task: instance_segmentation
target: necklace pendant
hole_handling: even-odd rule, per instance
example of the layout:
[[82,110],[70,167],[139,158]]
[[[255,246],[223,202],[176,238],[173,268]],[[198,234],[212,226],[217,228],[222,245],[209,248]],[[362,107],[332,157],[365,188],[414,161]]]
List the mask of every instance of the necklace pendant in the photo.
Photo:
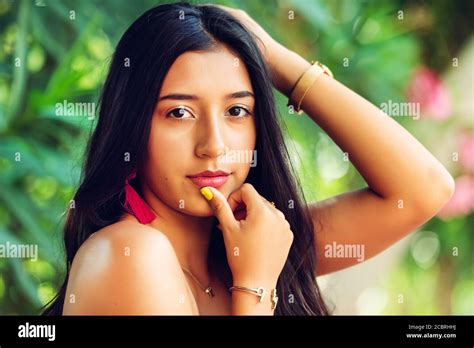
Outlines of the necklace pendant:
[[211,298],[215,296],[214,292],[213,291],[212,287],[209,287],[205,289],[205,291],[209,296]]

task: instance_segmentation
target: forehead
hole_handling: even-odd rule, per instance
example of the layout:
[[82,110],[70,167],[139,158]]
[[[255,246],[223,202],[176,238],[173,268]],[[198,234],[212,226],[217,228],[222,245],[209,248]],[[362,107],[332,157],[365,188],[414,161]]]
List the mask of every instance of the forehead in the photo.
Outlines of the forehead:
[[167,74],[164,80],[160,95],[177,92],[192,92],[197,95],[211,95],[217,97],[231,93],[236,91],[245,90],[253,91],[249,75],[244,63],[238,54],[224,45],[219,45],[215,50],[209,51],[192,51],[186,52],[179,56],[172,65]]

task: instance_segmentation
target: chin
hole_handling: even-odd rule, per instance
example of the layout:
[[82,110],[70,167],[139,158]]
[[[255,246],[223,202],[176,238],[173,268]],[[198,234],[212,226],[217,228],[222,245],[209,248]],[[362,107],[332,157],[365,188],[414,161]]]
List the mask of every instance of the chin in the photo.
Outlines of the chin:
[[178,212],[191,216],[198,217],[206,217],[215,216],[213,211],[211,207],[209,206],[207,202],[203,201],[205,202],[198,202],[191,204],[185,208],[183,209],[177,209]]

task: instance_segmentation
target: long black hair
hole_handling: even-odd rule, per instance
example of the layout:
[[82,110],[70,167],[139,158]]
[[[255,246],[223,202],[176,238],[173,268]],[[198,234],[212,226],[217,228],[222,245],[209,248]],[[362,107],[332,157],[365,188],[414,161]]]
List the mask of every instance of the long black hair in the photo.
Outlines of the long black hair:
[[[61,315],[63,308],[70,269],[74,256],[84,241],[94,232],[117,221],[125,213],[121,200],[126,178],[136,168],[140,168],[146,159],[151,119],[164,78],[176,58],[185,52],[212,50],[219,42],[228,45],[240,55],[248,70],[255,96],[256,148],[258,156],[258,164],[250,170],[246,182],[251,183],[262,196],[271,201],[283,212],[294,234],[294,240],[287,260],[278,281],[277,289],[280,299],[275,315],[324,315],[329,314],[316,282],[316,262],[313,225],[301,188],[291,165],[281,130],[269,72],[253,36],[238,20],[220,8],[210,5],[194,5],[186,3],[163,4],[147,11],[134,22],[121,38],[114,54],[106,81],[101,94],[99,120],[87,146],[85,163],[79,187],[74,197],[75,208],[69,210],[64,230],[64,239],[67,258],[67,270],[64,281],[57,295],[45,306],[44,315]],[[225,266],[220,269],[222,279],[229,285],[230,276],[222,234],[214,223],[209,254],[209,264]],[[130,161],[123,161],[128,152]],[[138,191],[138,180],[133,181]]]

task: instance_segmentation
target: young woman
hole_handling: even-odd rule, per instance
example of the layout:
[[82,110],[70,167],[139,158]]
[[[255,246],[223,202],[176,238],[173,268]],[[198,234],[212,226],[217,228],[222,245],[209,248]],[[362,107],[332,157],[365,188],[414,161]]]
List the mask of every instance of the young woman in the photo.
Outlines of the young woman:
[[[339,270],[358,263],[358,259],[350,255],[340,258],[325,257],[325,245],[364,245],[364,260],[372,257],[403,237],[437,213],[453,193],[453,180],[447,171],[417,140],[379,109],[331,77],[328,70],[312,64],[275,41],[243,11],[213,5],[199,6],[180,3],[162,5],[148,11],[135,21],[125,33],[118,44],[102,94],[99,121],[89,143],[81,184],[74,197],[75,208],[70,210],[64,232],[68,266],[64,284],[45,314],[119,314],[326,315],[328,311],[316,283],[316,276]],[[307,205],[291,167],[280,129],[271,83],[289,98],[292,109],[302,109],[344,150],[370,187]],[[254,162],[225,160],[230,153],[254,153]]]

